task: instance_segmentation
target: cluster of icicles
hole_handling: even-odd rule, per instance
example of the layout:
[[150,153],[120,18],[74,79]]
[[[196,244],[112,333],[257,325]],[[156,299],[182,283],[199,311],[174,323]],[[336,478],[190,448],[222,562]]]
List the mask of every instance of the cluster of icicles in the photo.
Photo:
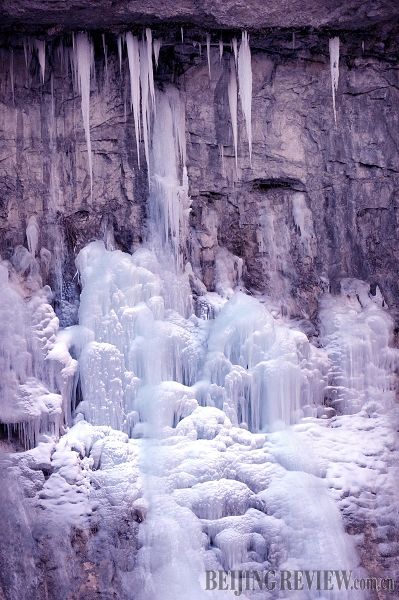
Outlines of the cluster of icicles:
[[[117,45],[120,70],[122,69],[123,50],[126,46],[130,78],[130,103],[134,118],[135,135],[137,148],[138,165],[140,168],[140,142],[143,141],[148,175],[150,179],[149,158],[149,140],[153,114],[155,110],[154,62],[158,67],[161,39],[153,39],[151,28],[146,28],[141,40],[130,32],[117,35]],[[235,36],[231,41],[230,74],[228,84],[228,98],[231,121],[236,170],[238,166],[238,96],[240,97],[242,113],[244,118],[249,150],[249,159],[252,166],[252,77],[251,54],[248,32],[243,31],[240,46]],[[94,72],[94,49],[89,33],[81,32],[74,35],[70,58],[75,84],[81,96],[81,108],[87,148],[91,194],[93,189],[93,170],[90,131],[90,92],[91,82]],[[338,37],[333,37],[329,43],[331,80],[334,120],[337,121],[335,96],[338,88],[339,72],[339,53],[340,41]],[[24,45],[25,58],[27,69],[32,52],[36,52],[40,67],[41,82],[45,82],[46,58],[46,44],[44,40],[25,40]],[[206,42],[208,71],[211,79],[211,36],[207,33]],[[14,58],[12,50],[10,56],[10,70],[12,94],[14,99]],[[106,74],[108,55],[107,44],[103,33],[102,39]],[[222,39],[218,43],[220,60],[222,60],[225,44]],[[201,53],[201,44],[194,41],[194,46],[198,46]],[[63,46],[60,59],[65,60],[63,53]]]

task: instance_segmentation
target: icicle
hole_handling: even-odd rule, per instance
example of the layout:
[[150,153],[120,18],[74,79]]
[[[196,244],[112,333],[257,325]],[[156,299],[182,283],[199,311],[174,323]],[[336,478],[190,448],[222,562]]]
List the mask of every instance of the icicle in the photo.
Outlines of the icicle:
[[54,84],[54,76],[52,72],[51,74],[50,84],[51,96],[51,103],[52,115],[53,123],[54,125],[55,111],[55,103]]
[[153,47],[155,63],[156,69],[158,66],[160,49],[161,47],[161,39],[155,39],[153,42]]
[[224,154],[224,149],[223,144],[219,144],[219,153],[221,160],[221,167],[222,176],[225,177],[225,173]]
[[237,39],[238,38],[234,37],[231,43],[234,55],[235,63],[237,68],[238,62],[238,50]]
[[210,34],[207,34],[206,38],[207,56],[208,67],[209,79],[211,79],[211,73],[210,54],[210,46],[211,38]]
[[102,35],[102,41],[104,57],[105,73],[105,77],[107,81],[108,79],[108,54],[105,36],[104,32]]
[[155,99],[154,80],[153,73],[152,50],[152,32],[150,28],[146,28],[146,39],[147,53],[148,67],[149,87],[152,103],[153,108],[155,109]]
[[31,43],[29,38],[24,38],[23,44],[24,48],[24,52],[26,71],[26,81],[28,84],[29,78],[29,70],[31,59],[32,50]]
[[149,99],[149,69],[148,60],[147,43],[143,40],[140,44],[139,48],[140,68],[141,101],[142,128],[148,175],[150,181],[149,147],[149,132],[150,128]]
[[26,38],[25,37],[23,41],[24,52],[25,64],[27,70],[28,68],[28,42]]
[[249,44],[248,32],[242,31],[242,41],[240,47],[238,58],[238,72],[239,88],[242,110],[245,118],[247,135],[249,147],[250,164],[252,165],[252,131],[251,116],[252,94],[252,78],[251,55]]
[[88,160],[90,179],[90,189],[92,195],[93,180],[90,129],[89,116],[90,118],[90,79],[93,55],[91,42],[87,34],[82,32],[77,34],[76,39],[74,44],[75,48],[75,57],[79,88],[81,95],[81,105],[88,155]]
[[183,45],[184,41],[184,34],[183,27],[181,27],[181,42]]
[[130,78],[131,100],[131,106],[133,110],[137,151],[138,166],[140,167],[139,147],[140,133],[140,66],[139,43],[137,37],[133,36],[131,32],[126,33],[126,40],[128,59]]
[[219,42],[219,52],[220,62],[222,59],[223,54],[224,46],[222,39],[220,39]]
[[122,71],[122,34],[119,34],[117,38],[117,43],[119,62],[119,66],[120,74]]
[[42,83],[44,83],[45,74],[45,70],[46,52],[45,41],[43,40],[35,40],[35,46],[38,54],[38,58],[40,66]]
[[361,46],[362,48],[362,53],[364,54],[365,47],[365,43],[363,39]]
[[15,99],[14,80],[14,55],[12,47],[10,50],[10,74],[11,86],[12,94],[13,104],[15,104]]
[[330,66],[331,76],[332,93],[333,103],[333,110],[335,123],[337,123],[336,106],[336,100],[335,95],[338,88],[339,74],[339,52],[340,42],[339,37],[329,39]]
[[235,157],[236,171],[238,166],[238,129],[237,106],[237,83],[235,63],[231,58],[230,65],[230,77],[228,85],[228,96],[231,119],[234,147]]

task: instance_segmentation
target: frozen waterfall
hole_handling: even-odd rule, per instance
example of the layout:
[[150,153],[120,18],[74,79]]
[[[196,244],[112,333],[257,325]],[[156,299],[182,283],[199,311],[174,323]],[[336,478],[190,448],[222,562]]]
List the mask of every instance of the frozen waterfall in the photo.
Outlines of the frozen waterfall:
[[[115,596],[114,581],[120,585],[122,599],[153,600],[200,600],[238,597],[232,590],[205,591],[205,571],[347,570],[360,577],[366,574],[357,546],[363,539],[359,524],[345,520],[348,513],[373,524],[373,535],[380,539],[398,513],[385,514],[386,499],[394,488],[392,473],[385,467],[397,449],[390,436],[395,422],[395,388],[399,352],[392,345],[394,326],[378,287],[372,294],[369,284],[353,278],[341,279],[340,293],[320,292],[312,318],[295,321],[273,309],[268,296],[245,290],[245,253],[223,245],[222,230],[210,242],[204,217],[193,214],[199,198],[204,215],[220,200],[217,192],[196,186],[190,136],[195,137],[186,86],[170,83],[160,42],[147,27],[140,36],[127,30],[107,46],[105,35],[101,36],[106,89],[129,82],[113,117],[120,119],[130,100],[133,126],[128,130],[125,159],[133,164],[141,188],[124,181],[127,202],[143,187],[145,198],[140,206],[145,223],[133,240],[114,225],[113,213],[120,205],[103,206],[99,238],[79,246],[78,231],[68,229],[73,279],[79,291],[77,318],[63,329],[52,307],[53,293],[45,281],[51,267],[61,290],[63,283],[64,241],[54,248],[43,248],[42,216],[30,207],[24,222],[24,242],[0,261],[0,412],[5,444],[13,442],[20,452],[12,466],[34,472],[31,487],[24,491],[40,517],[39,524],[57,532],[50,550],[65,570],[60,596],[75,577],[68,559],[80,551],[88,572],[98,559],[102,577],[87,576],[104,598]],[[226,125],[230,114],[236,175],[238,168],[239,119],[244,121],[252,166],[252,62],[248,34],[243,31],[241,43],[219,41],[219,59],[211,60],[211,34],[206,35],[207,58],[194,57],[201,65],[201,79],[213,91],[217,72],[222,82]],[[97,37],[75,33],[72,49],[61,44],[57,51],[66,74],[71,68],[75,93],[79,89],[87,152],[91,195],[93,191],[93,166],[90,129],[90,89],[95,93],[94,49]],[[288,198],[290,226],[308,263],[315,258],[315,229],[306,193],[294,188]],[[278,278],[287,266],[276,242],[275,213],[268,208],[259,217],[260,235],[255,241],[277,267],[272,277]],[[212,289],[201,282],[192,223],[197,219],[216,275]],[[27,68],[33,48],[37,51],[42,85],[52,81],[50,43],[36,42],[24,44]],[[353,600],[351,590],[308,590],[292,595],[301,600]],[[339,38],[330,39],[331,74],[334,114],[339,72]],[[24,551],[33,552],[35,529],[23,503],[16,503],[16,515],[26,523]],[[287,597],[281,590],[257,592],[245,589],[241,597],[247,600],[275,600]],[[23,493],[10,476],[10,492],[1,494],[8,503]],[[58,218],[55,196],[58,182],[51,173],[52,215]],[[227,144],[216,137],[208,145],[222,153]],[[52,121],[50,141],[53,161],[57,140]],[[31,581],[34,564],[29,562],[25,572]],[[89,222],[91,203],[81,216]],[[55,111],[54,88],[51,84],[53,120]],[[107,141],[113,147],[118,141],[113,133]],[[247,218],[232,200],[232,210]],[[286,184],[278,181],[276,196]],[[360,590],[355,598],[368,600]],[[234,161],[231,148],[225,159]]]

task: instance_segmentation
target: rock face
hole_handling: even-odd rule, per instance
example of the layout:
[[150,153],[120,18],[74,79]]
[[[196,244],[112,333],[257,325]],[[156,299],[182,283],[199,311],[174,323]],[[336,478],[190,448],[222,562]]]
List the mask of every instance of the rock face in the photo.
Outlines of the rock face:
[[[221,246],[243,261],[243,285],[254,293],[268,293],[285,312],[314,322],[319,292],[329,285],[334,292],[343,276],[368,280],[374,289],[378,285],[394,315],[398,313],[397,218],[399,167],[397,131],[398,123],[398,75],[393,32],[382,40],[364,35],[342,35],[339,89],[337,95],[337,125],[333,117],[327,36],[304,33],[293,38],[287,33],[255,38],[252,49],[253,97],[252,107],[253,159],[250,167],[245,125],[239,102],[238,125],[238,169],[236,173],[227,90],[231,52],[227,40],[221,61],[216,36],[212,38],[210,81],[205,50],[199,53],[197,30],[193,40],[162,46],[155,84],[162,86],[173,80],[183,92],[186,103],[187,161],[192,202],[190,247],[186,251],[195,271],[211,290],[217,287],[216,258]],[[52,252],[49,283],[54,291],[59,312],[66,323],[74,320],[72,307],[78,295],[74,258],[84,243],[113,231],[116,246],[126,251],[136,247],[146,237],[145,222],[148,184],[145,166],[138,169],[133,117],[130,110],[129,75],[125,53],[119,70],[115,36],[107,33],[107,66],[105,70],[101,38],[95,36],[96,70],[91,92],[90,119],[95,185],[91,196],[80,99],[73,87],[70,69],[60,59],[58,38],[47,43],[47,68],[43,85],[35,52],[26,68],[21,39],[13,41],[12,53],[2,50],[0,200],[1,255],[8,259],[17,244],[26,245],[26,226],[31,216],[36,214],[40,227],[40,244]]]
[[61,3],[55,3],[50,0],[22,0],[16,3],[11,0],[2,0],[3,17],[2,26],[19,25],[29,29],[59,25],[69,28],[80,27],[93,29],[101,27],[120,26],[140,23],[151,24],[166,21],[195,24],[200,26],[230,28],[243,27],[258,29],[273,27],[312,27],[359,28],[387,21],[399,15],[396,0],[386,0],[377,2],[357,0],[341,1],[327,0],[270,0],[265,8],[264,0],[227,0],[220,2],[206,0],[200,3],[190,0],[174,3],[166,2],[127,0],[88,0],[68,2],[68,9]]

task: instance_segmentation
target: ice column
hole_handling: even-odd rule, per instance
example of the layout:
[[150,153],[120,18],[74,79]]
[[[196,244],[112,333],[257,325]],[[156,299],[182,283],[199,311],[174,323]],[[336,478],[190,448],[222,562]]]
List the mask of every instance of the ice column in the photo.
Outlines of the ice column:
[[179,259],[180,237],[185,220],[185,213],[188,196],[185,162],[185,120],[184,107],[177,90],[169,87],[165,93],[157,95],[157,108],[152,139],[151,160],[151,169],[152,173],[150,191],[150,227],[155,245],[162,248],[169,245],[173,252],[177,264]]
[[81,105],[86,141],[88,156],[88,162],[90,178],[90,189],[92,194],[93,183],[92,164],[92,158],[90,132],[90,80],[93,61],[93,52],[91,43],[87,33],[82,32],[77,34],[74,45],[75,57],[78,80],[79,90],[81,94]]
[[249,44],[248,32],[242,31],[242,40],[239,51],[238,58],[238,69],[239,91],[241,102],[242,110],[245,118],[247,135],[249,147],[250,162],[252,165],[252,133],[251,116],[252,94],[252,78],[251,55]]
[[334,117],[335,123],[337,122],[336,107],[336,99],[335,95],[338,88],[339,74],[339,54],[340,42],[339,37],[334,37],[329,40],[330,65],[332,92]]

